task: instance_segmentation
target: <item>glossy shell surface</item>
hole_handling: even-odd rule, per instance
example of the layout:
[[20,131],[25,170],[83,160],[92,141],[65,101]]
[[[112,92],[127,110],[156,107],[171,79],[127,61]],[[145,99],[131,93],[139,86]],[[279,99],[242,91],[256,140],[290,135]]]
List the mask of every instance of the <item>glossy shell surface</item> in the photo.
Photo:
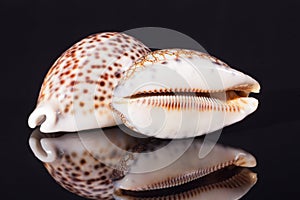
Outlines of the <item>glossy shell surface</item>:
[[197,136],[215,131],[224,127],[242,120],[257,109],[258,104],[258,100],[248,95],[252,92],[257,93],[260,89],[259,83],[248,75],[229,67],[228,65],[218,59],[207,54],[191,50],[181,49],[166,49],[152,52],[140,59],[131,67],[127,70],[114,91],[112,107],[119,115],[125,125],[134,130],[143,134],[159,138],[181,138]]
[[148,48],[139,41],[132,37],[122,33],[110,32],[95,34],[83,39],[72,46],[57,59],[47,74],[42,85],[35,110],[30,115],[28,122],[31,128],[41,125],[41,132],[74,131],[83,130],[116,125],[116,122],[112,114],[109,104],[110,104],[114,87],[127,69],[132,65],[134,61],[143,56],[150,51]]

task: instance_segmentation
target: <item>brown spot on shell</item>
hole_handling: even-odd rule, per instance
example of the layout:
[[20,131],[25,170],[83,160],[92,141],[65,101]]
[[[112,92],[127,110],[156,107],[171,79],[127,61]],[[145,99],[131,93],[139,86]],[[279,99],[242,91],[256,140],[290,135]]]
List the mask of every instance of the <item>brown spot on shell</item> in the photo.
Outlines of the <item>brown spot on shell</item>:
[[100,86],[103,86],[101,87],[105,86],[105,82],[103,81],[101,81],[100,84]]
[[104,101],[105,99],[106,98],[102,96],[98,99],[101,101]]
[[82,165],[86,164],[86,160],[85,159],[81,159],[80,162],[81,166]]
[[[96,160],[89,154],[76,154],[74,158],[75,152],[65,155],[59,163],[45,163],[45,167],[56,181],[66,189],[81,196],[86,198],[97,199],[112,199],[113,187],[112,182],[109,178],[109,174],[112,174],[112,169],[108,167]],[[103,173],[98,178],[90,178],[99,172]],[[71,163],[75,163],[75,166],[72,166]]]

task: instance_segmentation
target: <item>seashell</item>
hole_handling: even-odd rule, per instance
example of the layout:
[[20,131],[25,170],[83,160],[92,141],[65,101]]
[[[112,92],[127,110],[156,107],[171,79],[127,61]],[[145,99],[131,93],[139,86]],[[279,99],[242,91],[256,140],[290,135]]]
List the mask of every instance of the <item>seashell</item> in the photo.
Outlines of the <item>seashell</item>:
[[164,140],[152,138],[134,138],[124,133],[118,127],[113,128],[97,129],[75,133],[66,133],[45,134],[36,129],[32,134],[29,141],[30,147],[38,159],[42,161],[53,178],[64,188],[80,196],[91,199],[151,199],[155,200],[166,199],[237,199],[244,195],[256,182],[257,176],[247,168],[256,166],[256,160],[252,155],[240,149],[226,147],[220,144],[216,144],[211,151],[203,159],[198,157],[200,149],[212,144],[208,142],[203,143],[203,138],[175,140]]
[[40,91],[36,107],[29,117],[28,123],[31,128],[41,125],[41,131],[46,133],[51,132],[63,131],[68,132],[117,125],[112,115],[109,104],[111,101],[113,88],[122,76],[124,71],[136,60],[150,51],[144,44],[132,37],[122,33],[108,32],[95,34],[83,39],[75,44],[61,55],[52,66],[45,78]]
[[149,136],[160,138],[181,138],[197,136],[218,130],[224,127],[237,122],[241,120],[256,110],[258,106],[258,100],[248,95],[252,92],[257,94],[260,89],[259,83],[249,76],[228,66],[228,65],[218,59],[207,54],[191,50],[179,49],[166,49],[164,50],[158,50],[150,53],[140,59],[126,71],[123,77],[115,88],[113,95],[112,107],[121,118],[124,124],[133,130]]

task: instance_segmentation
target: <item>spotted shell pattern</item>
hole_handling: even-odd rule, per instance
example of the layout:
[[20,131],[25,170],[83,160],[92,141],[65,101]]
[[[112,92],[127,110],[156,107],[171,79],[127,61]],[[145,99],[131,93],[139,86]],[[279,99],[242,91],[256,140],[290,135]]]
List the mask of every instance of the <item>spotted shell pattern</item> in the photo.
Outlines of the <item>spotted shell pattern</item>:
[[74,152],[70,154],[64,155],[59,163],[44,163],[45,167],[54,179],[63,187],[71,192],[86,198],[92,199],[113,200],[112,196],[113,190],[113,185],[110,176],[113,170],[112,168],[108,167],[101,163],[96,159],[91,156],[89,152],[86,151],[80,155],[79,155]]
[[[164,49],[162,50],[158,50],[148,54],[145,56],[139,59],[135,64],[136,65],[131,66],[126,74],[128,76],[130,76],[136,69],[140,67],[144,67],[147,65],[156,63],[160,62],[164,65],[168,64],[169,63],[165,60],[172,58],[177,62],[181,62],[184,57],[185,57],[189,59],[193,59],[193,57],[197,56],[212,62],[213,63],[218,65],[218,67],[229,69],[230,67],[229,65],[215,57],[212,56],[208,54],[192,50],[184,49]],[[127,77],[123,78],[126,80]]]
[[[111,126],[116,124],[114,120],[109,106],[112,96],[112,90],[122,76],[124,71],[131,66],[133,62],[150,51],[144,44],[132,37],[122,33],[110,32],[106,32],[92,35],[78,42],[61,55],[53,65],[46,76],[42,85],[38,99],[37,109],[32,114],[29,119],[29,124],[32,128],[40,124],[36,123],[42,115],[46,115],[46,121],[41,126],[42,132],[68,131],[72,131]],[[84,121],[73,119],[69,119],[75,115],[86,119]]]

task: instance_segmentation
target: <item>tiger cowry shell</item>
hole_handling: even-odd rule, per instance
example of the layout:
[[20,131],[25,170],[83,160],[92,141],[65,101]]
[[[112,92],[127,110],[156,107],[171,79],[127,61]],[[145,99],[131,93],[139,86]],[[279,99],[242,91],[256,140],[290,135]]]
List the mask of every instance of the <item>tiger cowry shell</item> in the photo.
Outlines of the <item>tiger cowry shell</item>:
[[138,61],[126,71],[123,77],[114,90],[112,105],[114,109],[120,116],[124,124],[130,128],[145,135],[161,138],[178,138],[193,137],[212,132],[239,121],[256,110],[258,106],[258,100],[248,95],[252,92],[258,93],[260,89],[259,83],[252,77],[230,67],[225,63],[210,55],[192,50],[182,49],[164,49],[151,52]]
[[109,104],[111,100],[113,88],[121,77],[124,71],[136,60],[150,51],[144,44],[132,37],[122,33],[110,32],[95,34],[83,39],[75,44],[60,56],[53,65],[46,76],[42,85],[38,99],[37,106],[30,116],[28,122],[31,128],[41,125],[41,132],[72,131],[76,131],[116,125]]

